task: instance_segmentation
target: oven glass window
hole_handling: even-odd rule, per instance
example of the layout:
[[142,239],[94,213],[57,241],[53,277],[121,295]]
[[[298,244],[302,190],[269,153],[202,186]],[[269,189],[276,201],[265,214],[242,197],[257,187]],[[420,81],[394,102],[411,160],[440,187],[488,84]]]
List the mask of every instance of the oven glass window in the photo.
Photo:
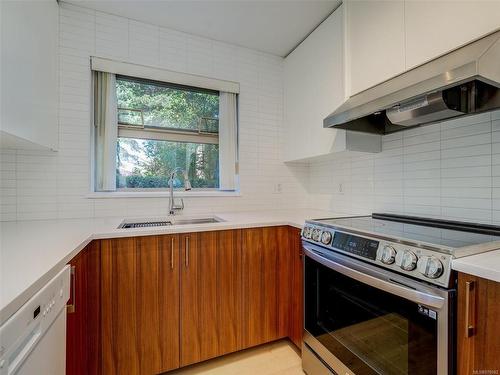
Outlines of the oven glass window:
[[[305,328],[311,334],[325,347],[357,375],[379,374],[390,375],[424,375],[437,373],[437,320],[423,314],[422,306],[359,282],[323,266],[306,256],[305,261]],[[431,310],[428,315],[435,315]]]

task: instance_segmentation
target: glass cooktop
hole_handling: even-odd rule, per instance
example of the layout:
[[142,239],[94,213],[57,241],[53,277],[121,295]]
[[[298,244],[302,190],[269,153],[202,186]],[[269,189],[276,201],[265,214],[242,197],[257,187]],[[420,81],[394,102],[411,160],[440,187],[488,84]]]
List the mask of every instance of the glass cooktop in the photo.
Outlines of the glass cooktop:
[[335,226],[348,227],[363,232],[367,232],[380,235],[389,238],[405,239],[414,242],[423,242],[441,247],[459,248],[464,246],[477,245],[496,241],[500,241],[500,227],[496,226],[431,219],[413,218],[418,220],[401,221],[409,217],[392,217],[388,220],[383,218],[377,218],[374,213],[374,217],[370,216],[322,219],[314,220],[317,223],[323,223]]

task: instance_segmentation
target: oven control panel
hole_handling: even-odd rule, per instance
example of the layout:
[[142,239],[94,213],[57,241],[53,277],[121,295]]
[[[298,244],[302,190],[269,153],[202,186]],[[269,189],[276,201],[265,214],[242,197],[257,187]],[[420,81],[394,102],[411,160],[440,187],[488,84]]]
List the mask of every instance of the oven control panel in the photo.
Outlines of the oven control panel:
[[355,234],[318,225],[307,223],[302,230],[302,238],[306,241],[319,245],[330,250],[346,254],[394,271],[400,273],[438,285],[448,287],[450,282],[451,264],[451,255],[422,247],[415,246],[374,238],[368,236]]
[[374,240],[357,236],[350,234],[336,231],[333,236],[332,247],[345,251],[349,253],[367,258],[373,260],[375,260],[377,256],[377,252],[379,245],[379,241]]

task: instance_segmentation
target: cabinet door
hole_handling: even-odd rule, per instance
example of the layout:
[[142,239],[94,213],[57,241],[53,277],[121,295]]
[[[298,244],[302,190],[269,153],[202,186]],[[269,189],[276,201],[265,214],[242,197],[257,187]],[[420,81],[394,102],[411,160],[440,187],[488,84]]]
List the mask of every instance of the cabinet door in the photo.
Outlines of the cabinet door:
[[106,240],[101,241],[101,300],[102,370],[103,374],[154,374],[176,368],[179,364],[178,347],[179,321],[179,258],[177,236],[149,236],[142,237]]
[[180,335],[181,349],[181,367],[228,353],[236,351],[242,348],[242,313],[241,234],[241,230],[230,230],[185,234],[181,235],[181,331]]
[[20,148],[37,149],[41,147],[57,150],[59,134],[58,116],[59,98],[59,71],[58,67],[59,57],[59,4],[54,1],[0,1],[0,22],[1,26],[0,45],[0,74],[2,81],[0,88],[0,142],[11,148]]
[[347,42],[348,64],[349,95],[353,95],[399,74],[405,70],[405,54],[404,37],[405,33],[404,20],[404,0],[398,0],[392,1],[374,0],[347,1]]
[[458,340],[457,353],[458,375],[469,375],[489,371],[500,371],[500,341],[499,337],[500,325],[500,283],[465,274],[459,272],[458,283],[458,307],[457,336]]
[[300,235],[300,229],[294,228],[289,228],[290,244],[292,264],[291,307],[291,315],[290,332],[289,336],[293,343],[301,350],[302,345],[302,339],[304,327],[303,322],[303,268],[302,247]]
[[299,160],[328,154],[335,151],[338,133],[335,129],[323,129],[323,119],[341,105],[345,99],[344,44],[344,11],[342,5],[331,15],[289,55],[284,59],[284,108],[285,122],[287,129],[285,136],[284,155],[285,161]]
[[409,69],[450,51],[475,39],[500,28],[500,1],[405,1],[406,50],[406,68]]
[[180,366],[184,366],[217,356],[219,352],[218,344],[217,313],[217,239],[216,232],[181,234],[181,326],[180,334],[181,352]]
[[66,375],[95,375],[100,374],[99,360],[100,344],[99,324],[100,318],[100,302],[99,298],[100,286],[100,245],[98,241],[93,241],[73,259],[69,263],[71,267],[71,294],[67,310],[66,366]]
[[217,231],[218,238],[217,253],[217,310],[219,349],[219,356],[242,349],[243,341],[243,319],[242,306],[243,302],[242,289],[242,265],[241,242],[241,230]]
[[283,241],[286,236],[286,227],[249,228],[243,231],[242,249],[243,257],[243,300],[244,322],[244,347],[249,347],[272,341],[289,335],[283,329],[287,324],[281,320],[286,318],[279,308],[279,302],[288,300],[289,296],[279,294],[280,286],[285,278],[280,278],[281,267],[287,267],[289,263],[280,264],[279,259],[283,260],[279,253],[287,247],[287,241],[283,246]]

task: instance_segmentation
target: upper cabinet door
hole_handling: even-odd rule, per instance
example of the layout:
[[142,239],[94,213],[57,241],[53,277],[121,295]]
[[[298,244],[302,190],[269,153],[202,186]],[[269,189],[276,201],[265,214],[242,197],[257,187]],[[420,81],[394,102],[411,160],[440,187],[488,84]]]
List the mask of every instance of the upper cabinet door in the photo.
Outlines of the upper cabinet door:
[[470,42],[495,30],[500,28],[500,1],[406,1],[405,6],[406,41],[406,69],[412,68]]
[[40,148],[58,150],[58,108],[59,104],[58,85],[58,50],[59,36],[58,32],[59,16],[58,2],[53,1],[0,1],[0,73],[1,79],[0,108],[0,147],[36,149]]
[[337,134],[336,130],[323,128],[323,119],[336,109],[345,100],[344,69],[344,37],[343,6],[341,6],[300,44],[284,61],[284,109],[285,125],[287,129],[284,153],[285,161],[304,159],[330,153],[334,146]]
[[347,54],[348,70],[347,75],[349,92],[351,96],[401,73],[405,70],[405,56],[404,35],[405,31],[404,20],[404,2],[400,0],[390,1],[366,0],[346,1],[347,9]]

